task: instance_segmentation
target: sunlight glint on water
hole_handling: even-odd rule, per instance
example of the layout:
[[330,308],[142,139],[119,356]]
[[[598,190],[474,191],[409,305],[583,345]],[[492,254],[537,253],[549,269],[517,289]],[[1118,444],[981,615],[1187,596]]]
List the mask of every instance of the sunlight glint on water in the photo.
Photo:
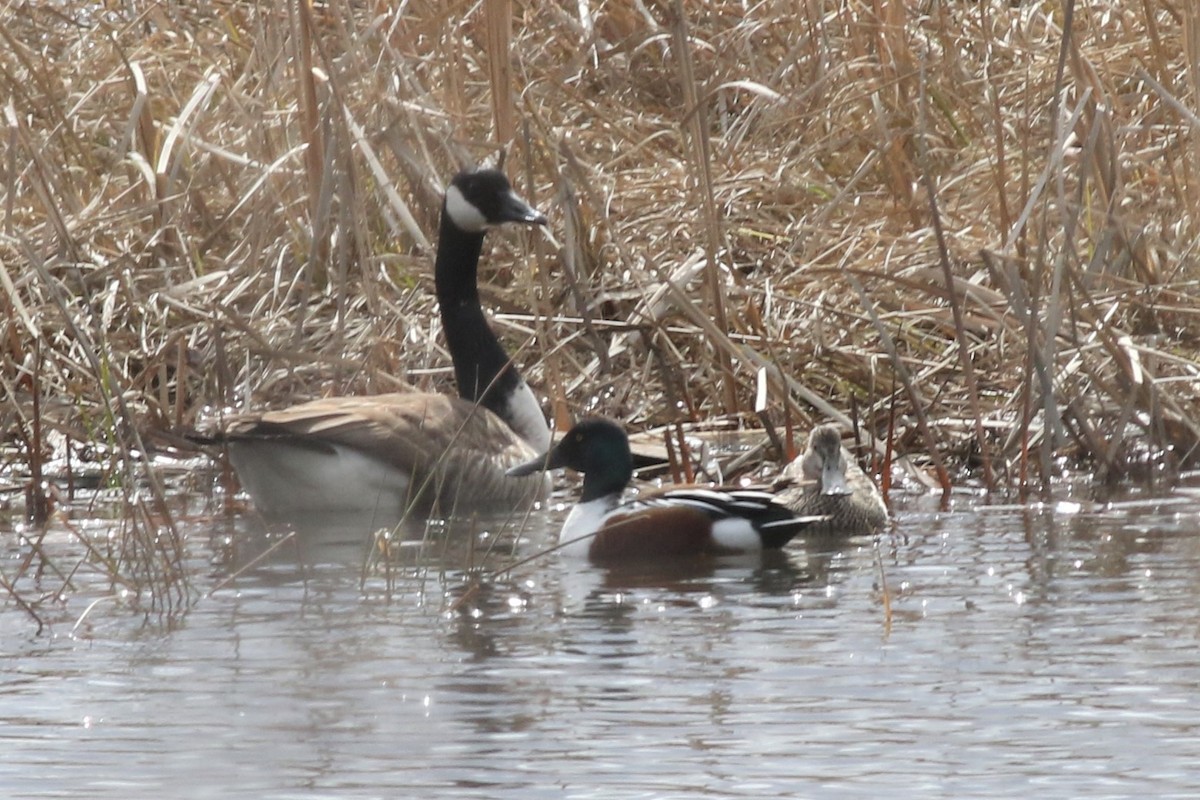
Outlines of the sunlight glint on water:
[[[1110,509],[1038,510],[967,508],[944,514],[911,506],[876,551],[866,538],[820,554],[796,544],[783,556],[669,574],[609,573],[551,558],[526,564],[504,579],[479,582],[459,570],[461,548],[408,548],[391,574],[362,573],[363,541],[342,535],[283,549],[198,605],[173,630],[122,623],[119,608],[95,612],[84,638],[18,636],[24,620],[7,610],[0,792],[12,797],[605,797],[860,797],[903,789],[908,796],[962,797],[1193,796],[1200,791],[1199,655],[1200,545],[1196,505],[1162,502]],[[231,533],[194,526],[188,532],[207,586],[265,548],[252,522],[243,520]],[[551,541],[556,520],[547,519],[519,548],[522,555]],[[444,560],[416,569],[432,549]]]

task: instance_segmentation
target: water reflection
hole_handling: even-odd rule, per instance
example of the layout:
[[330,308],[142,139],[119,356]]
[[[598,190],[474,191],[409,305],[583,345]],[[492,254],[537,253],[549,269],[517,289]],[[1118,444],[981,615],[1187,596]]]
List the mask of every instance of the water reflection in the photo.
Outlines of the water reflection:
[[878,538],[800,542],[764,557],[708,560],[662,568],[600,569],[547,553],[561,513],[406,529],[381,544],[374,527],[338,521],[277,527],[246,515],[219,521],[197,516],[188,541],[207,558],[195,580],[230,582],[197,604],[176,630],[99,627],[90,641],[6,638],[0,680],[5,751],[0,783],[6,797],[109,797],[186,795],[200,797],[403,796],[522,797],[871,796],[903,790],[924,797],[1010,797],[1035,787],[1039,797],[1197,795],[1200,784],[1192,766],[1200,757],[1200,648],[1195,609],[1200,602],[1200,501],[1180,496],[1122,504],[985,507],[964,499],[944,512],[917,504],[900,509],[896,529]]
[[513,559],[522,549],[530,546],[543,530],[539,519],[533,524],[527,516],[474,517],[460,520],[410,519],[384,526],[372,515],[355,516],[342,513],[266,518],[256,515],[227,519],[213,528],[212,545],[215,566],[226,576],[235,576],[249,570],[269,570],[288,579],[317,567],[353,567],[362,571],[364,579],[373,575],[384,576],[391,584],[406,570],[436,568],[440,570],[471,570]]

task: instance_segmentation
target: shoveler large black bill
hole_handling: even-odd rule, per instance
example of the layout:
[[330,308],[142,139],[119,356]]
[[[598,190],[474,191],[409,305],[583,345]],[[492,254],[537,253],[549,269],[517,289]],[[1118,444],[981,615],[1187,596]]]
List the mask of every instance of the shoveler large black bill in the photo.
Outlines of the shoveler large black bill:
[[546,471],[557,468],[548,463],[553,451],[549,453],[542,454],[531,460],[522,464],[517,465],[508,469],[506,473],[507,477],[520,477],[527,476],[540,471]]

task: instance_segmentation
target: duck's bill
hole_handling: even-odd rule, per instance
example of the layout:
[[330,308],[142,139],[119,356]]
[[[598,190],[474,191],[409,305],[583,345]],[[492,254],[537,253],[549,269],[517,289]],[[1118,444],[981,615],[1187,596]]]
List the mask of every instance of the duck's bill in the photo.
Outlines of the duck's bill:
[[844,496],[854,494],[847,483],[844,473],[833,465],[826,463],[822,477],[822,484],[823,488],[822,493],[827,496]]
[[547,471],[554,468],[549,462],[550,454],[544,453],[529,461],[512,467],[505,472],[508,477],[521,477],[530,475],[539,472]]

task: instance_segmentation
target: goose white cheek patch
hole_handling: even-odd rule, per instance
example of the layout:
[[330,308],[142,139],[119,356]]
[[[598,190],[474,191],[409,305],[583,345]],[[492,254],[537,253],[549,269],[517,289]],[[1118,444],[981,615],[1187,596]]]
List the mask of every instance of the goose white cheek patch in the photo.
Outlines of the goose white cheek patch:
[[446,211],[453,223],[459,228],[466,231],[476,233],[483,232],[488,226],[486,218],[482,212],[464,197],[458,187],[452,185],[446,189],[445,200]]

